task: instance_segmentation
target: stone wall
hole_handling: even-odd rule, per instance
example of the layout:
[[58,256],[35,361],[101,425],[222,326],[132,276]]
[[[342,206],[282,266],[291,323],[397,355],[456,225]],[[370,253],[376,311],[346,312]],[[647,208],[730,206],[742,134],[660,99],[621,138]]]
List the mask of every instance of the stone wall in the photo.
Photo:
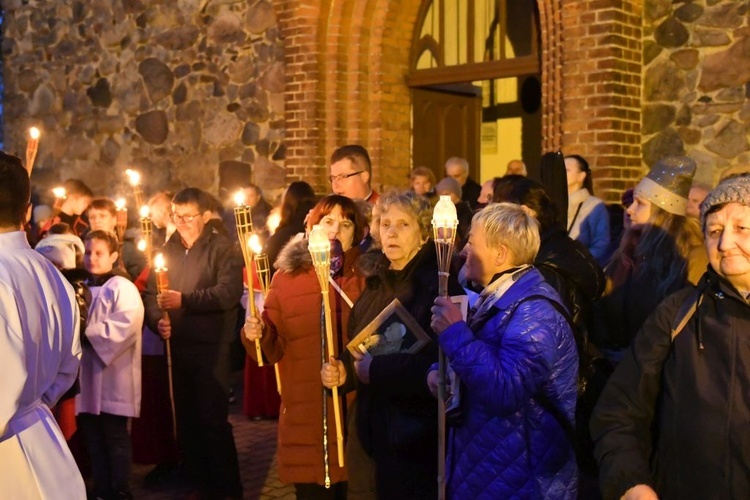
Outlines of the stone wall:
[[748,136],[750,132],[750,19],[749,1],[717,0],[674,1],[668,0],[646,0],[644,7],[643,161],[648,166],[665,154],[687,154],[697,161],[699,168],[697,178],[704,182],[715,183],[723,171],[730,167],[750,164]]
[[27,126],[38,125],[43,131],[34,177],[35,184],[45,189],[68,177],[82,178],[98,193],[113,195],[126,189],[123,172],[127,168],[136,168],[144,174],[147,194],[158,189],[197,186],[217,194],[221,185],[251,179],[269,190],[280,190],[285,183],[284,104],[284,50],[272,3],[267,0],[89,0],[64,2],[49,0],[6,0],[3,47],[5,92],[6,150],[23,153]]

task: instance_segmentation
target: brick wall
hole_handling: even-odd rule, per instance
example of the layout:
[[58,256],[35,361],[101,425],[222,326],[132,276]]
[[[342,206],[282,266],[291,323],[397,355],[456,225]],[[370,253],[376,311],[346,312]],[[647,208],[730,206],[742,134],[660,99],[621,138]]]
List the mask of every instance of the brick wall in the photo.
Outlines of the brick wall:
[[562,22],[563,54],[562,113],[562,147],[565,154],[577,153],[588,159],[594,173],[594,185],[597,196],[609,201],[616,201],[623,190],[631,186],[643,173],[641,161],[641,77],[642,65],[641,2],[632,0],[563,1]]

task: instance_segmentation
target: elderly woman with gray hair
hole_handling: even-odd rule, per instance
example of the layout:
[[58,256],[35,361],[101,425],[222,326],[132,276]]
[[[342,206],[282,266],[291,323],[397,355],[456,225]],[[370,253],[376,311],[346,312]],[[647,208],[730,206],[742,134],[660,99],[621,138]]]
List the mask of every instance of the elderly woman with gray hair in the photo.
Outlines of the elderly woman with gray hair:
[[[437,359],[438,347],[433,340],[415,354],[403,351],[369,356],[358,354],[354,358],[347,353],[339,360],[332,359],[321,370],[322,384],[327,387],[339,386],[345,391],[356,389],[355,407],[350,415],[346,454],[349,477],[348,498],[433,499],[437,496],[437,423],[436,404],[425,383],[424,375]],[[397,298],[425,332],[434,339],[434,334],[430,328],[431,306],[439,291],[437,258],[434,246],[429,238],[432,210],[428,201],[412,192],[392,191],[380,196],[375,208],[379,223],[375,229],[383,250],[367,252],[359,261],[366,278],[365,290],[354,305],[348,327],[349,337],[353,338]],[[455,295],[463,293],[455,279],[449,283],[449,292]]]
[[[578,359],[573,333],[562,311],[561,299],[532,265],[540,244],[538,222],[517,204],[500,203],[488,206],[473,217],[468,244],[465,248],[467,277],[484,287],[466,323],[457,307],[444,297],[437,298],[432,309],[432,329],[439,334],[439,342],[461,383],[461,424],[452,428],[449,435],[447,496],[452,499],[503,498],[572,499],[577,496],[577,471],[573,446],[568,430],[574,427]],[[436,393],[438,374],[435,366],[427,375],[428,386]]]

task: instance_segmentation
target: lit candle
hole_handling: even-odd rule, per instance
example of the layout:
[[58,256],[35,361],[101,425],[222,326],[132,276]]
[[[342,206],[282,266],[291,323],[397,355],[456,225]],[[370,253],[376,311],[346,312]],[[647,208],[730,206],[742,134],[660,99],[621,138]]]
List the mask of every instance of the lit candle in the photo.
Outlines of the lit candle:
[[33,168],[37,154],[40,136],[41,135],[40,130],[36,127],[31,127],[29,130],[29,139],[27,143],[26,152],[26,167],[30,175]]
[[119,239],[121,243],[124,239],[124,234],[127,227],[127,220],[128,214],[126,206],[126,200],[123,198],[119,198],[115,201],[116,211],[116,227],[115,227],[118,239]]
[[56,187],[52,189],[53,196],[54,194],[55,200],[53,206],[53,210],[55,213],[59,213],[66,198],[66,191],[64,187]]
[[138,171],[131,169],[126,169],[125,172],[128,178],[130,184],[133,189],[133,193],[136,206],[143,206],[142,193],[140,186],[141,180],[141,175]]
[[144,245],[142,250],[145,254],[147,261],[147,265],[152,266],[152,235],[153,231],[152,222],[149,216],[150,214],[150,210],[148,205],[144,205],[139,209],[141,220],[140,218],[142,237],[141,241]]
[[237,207],[240,207],[245,205],[245,196],[244,191],[240,189],[240,190],[236,192],[233,196],[233,199]]
[[145,253],[147,249],[147,245],[146,240],[141,238],[141,239],[138,240],[137,247],[138,250]]

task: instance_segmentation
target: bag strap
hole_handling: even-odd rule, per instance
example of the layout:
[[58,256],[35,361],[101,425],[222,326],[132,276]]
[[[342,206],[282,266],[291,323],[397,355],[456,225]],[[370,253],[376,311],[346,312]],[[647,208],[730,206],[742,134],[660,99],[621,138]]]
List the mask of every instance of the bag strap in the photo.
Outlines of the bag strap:
[[682,331],[694,314],[702,302],[703,298],[703,292],[699,289],[695,289],[686,301],[682,305],[678,311],[672,322],[671,331],[671,339],[673,343],[677,335]]
[[578,206],[574,216],[569,226],[567,231],[568,235],[569,235],[578,217],[582,207],[583,203],[582,201]]

